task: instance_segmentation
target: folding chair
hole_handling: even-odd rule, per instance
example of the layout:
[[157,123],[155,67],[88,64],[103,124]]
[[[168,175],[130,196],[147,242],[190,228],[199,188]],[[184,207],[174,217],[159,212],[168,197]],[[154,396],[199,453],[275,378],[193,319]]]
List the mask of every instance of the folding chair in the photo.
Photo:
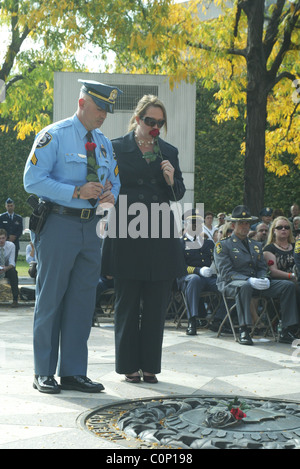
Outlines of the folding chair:
[[[237,337],[235,332],[235,328],[239,327],[238,325],[236,326],[234,325],[231,314],[236,308],[235,298],[233,297],[226,296],[224,292],[222,292],[222,296],[226,311],[226,314],[218,329],[217,336],[218,337],[221,335],[222,329],[224,325],[228,318],[228,320],[230,325],[235,341],[237,341]],[[230,306],[228,303],[230,302],[234,303]]]
[[[235,298],[226,296],[223,291],[222,295],[224,303],[226,310],[226,314],[223,320],[220,325],[218,330],[217,337],[221,336],[222,329],[227,319],[228,319],[235,341],[238,341],[235,329],[241,327],[237,324],[236,326],[233,322],[232,315],[233,310],[237,308],[236,307]],[[258,298],[259,303],[261,307],[258,318],[254,325],[252,326],[250,334],[252,337],[256,328],[260,323],[265,316],[268,322],[269,327],[273,336],[274,340],[276,340],[275,334],[271,319],[267,309],[269,302],[274,303],[272,298],[268,297],[263,297],[260,296],[252,298]],[[228,303],[229,301],[233,303],[230,307]],[[278,314],[277,310],[274,306],[277,315]],[[268,328],[266,332],[267,335]]]
[[[269,298],[259,297],[258,300],[259,302],[258,307],[261,306],[261,309],[258,315],[258,319],[252,327],[250,334],[251,338],[252,336],[253,338],[254,332],[257,327],[262,321],[265,316],[266,318],[269,326],[266,330],[265,334],[263,335],[265,336],[267,335],[269,328],[274,339],[276,341],[276,337],[270,316],[268,312],[268,306],[269,302],[273,303],[273,299]],[[258,310],[259,312],[259,307]]]
[[[100,297],[98,304],[97,305],[99,309],[99,305],[104,314],[110,317],[111,315],[114,311],[115,297],[115,293],[114,289],[108,289],[104,291],[103,291]],[[97,307],[94,312],[93,325],[98,326],[100,326],[100,319],[99,321],[100,316],[97,312]]]
[[[213,319],[217,310],[218,310],[221,300],[221,296],[219,292],[215,291],[205,291],[201,293],[200,298],[204,299],[207,305],[207,309],[210,313],[209,314],[208,323],[210,323]],[[184,316],[187,315],[188,308],[187,305],[187,301],[185,295],[183,291],[179,290],[182,299],[180,313],[179,317],[177,316],[174,321],[178,325],[176,326],[177,330],[181,325],[181,322]]]
[[174,323],[181,314],[185,307],[185,304],[182,297],[181,292],[178,288],[176,280],[172,287],[170,298],[166,313],[166,317],[171,318],[169,317],[174,318]]

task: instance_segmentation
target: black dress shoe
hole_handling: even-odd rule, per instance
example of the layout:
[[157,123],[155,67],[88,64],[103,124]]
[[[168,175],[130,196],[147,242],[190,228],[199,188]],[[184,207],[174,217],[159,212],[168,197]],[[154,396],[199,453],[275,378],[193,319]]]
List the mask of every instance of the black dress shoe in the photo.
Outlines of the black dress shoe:
[[186,330],[186,334],[189,335],[197,335],[197,318],[195,317],[193,317],[189,319],[188,324],[188,328]]
[[298,339],[294,333],[290,330],[288,329],[284,329],[280,335],[279,338],[279,342],[282,343],[292,344],[294,341]]
[[241,331],[240,332],[238,342],[243,345],[253,345],[253,342],[250,336],[249,332],[247,328],[243,328],[239,330]]
[[33,386],[34,389],[38,389],[41,393],[56,394],[60,393],[61,389],[57,382],[54,378],[53,376],[45,376],[35,375],[34,379]]
[[64,390],[72,390],[89,393],[98,393],[104,390],[104,386],[100,383],[97,383],[92,381],[88,378],[85,376],[70,376],[68,377],[62,377],[61,380],[61,388]]

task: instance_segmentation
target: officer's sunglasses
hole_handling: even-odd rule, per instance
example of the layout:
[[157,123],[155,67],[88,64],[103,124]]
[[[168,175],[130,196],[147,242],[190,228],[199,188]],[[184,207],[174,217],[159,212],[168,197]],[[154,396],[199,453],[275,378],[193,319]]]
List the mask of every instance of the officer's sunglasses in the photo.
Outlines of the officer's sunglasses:
[[290,230],[290,226],[286,225],[279,225],[275,227],[275,229],[280,230],[287,229],[285,230]]
[[152,127],[154,127],[156,124],[158,128],[162,128],[165,123],[165,120],[157,120],[153,118],[149,117],[142,117],[141,120],[143,120],[146,125]]

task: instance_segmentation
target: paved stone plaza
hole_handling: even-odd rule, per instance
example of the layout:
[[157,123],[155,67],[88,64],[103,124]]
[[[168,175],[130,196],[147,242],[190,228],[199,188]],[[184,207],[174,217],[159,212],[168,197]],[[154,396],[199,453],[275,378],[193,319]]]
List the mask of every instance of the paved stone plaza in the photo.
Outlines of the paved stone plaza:
[[108,406],[125,401],[139,399],[143,400],[181,396],[227,396],[231,399],[236,396],[269,399],[282,399],[300,403],[300,348],[296,349],[289,345],[276,343],[270,338],[256,341],[253,347],[245,346],[235,343],[230,335],[217,338],[215,333],[205,329],[199,331],[197,336],[186,336],[184,327],[178,330],[171,321],[166,323],[163,351],[162,373],[158,375],[159,383],[151,385],[143,383],[137,384],[125,383],[123,376],[117,375],[114,370],[114,329],[112,317],[104,320],[99,327],[93,327],[90,339],[89,377],[104,384],[105,392],[98,394],[86,394],[70,391],[63,391],[57,395],[43,395],[32,388],[33,369],[32,338],[33,306],[24,305],[15,310],[6,305],[0,305],[0,371],[1,375],[0,388],[0,449],[109,449],[113,450],[124,449],[122,442],[96,436],[82,427],[82,420],[84,415],[101,406]]

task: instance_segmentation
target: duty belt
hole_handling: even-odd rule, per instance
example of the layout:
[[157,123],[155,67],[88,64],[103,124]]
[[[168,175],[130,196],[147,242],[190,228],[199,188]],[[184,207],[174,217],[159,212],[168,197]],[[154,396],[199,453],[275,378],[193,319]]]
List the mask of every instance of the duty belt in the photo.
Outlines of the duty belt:
[[96,209],[80,209],[72,208],[54,204],[52,209],[52,213],[54,213],[64,215],[74,216],[84,220],[87,220],[93,217],[96,213]]

